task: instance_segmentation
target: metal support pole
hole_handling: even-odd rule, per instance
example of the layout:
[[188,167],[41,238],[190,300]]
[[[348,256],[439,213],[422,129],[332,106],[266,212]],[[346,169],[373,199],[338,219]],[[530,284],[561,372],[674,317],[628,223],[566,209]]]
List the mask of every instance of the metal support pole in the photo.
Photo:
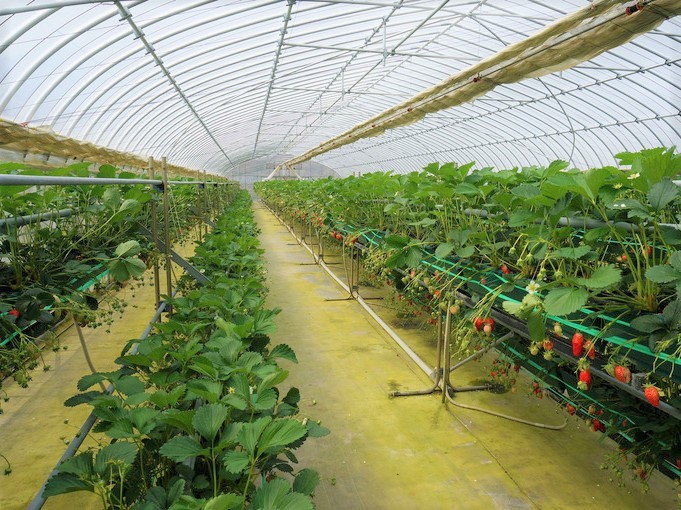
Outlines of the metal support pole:
[[[152,240],[154,247],[159,246],[158,232],[157,209],[157,204],[154,196],[150,205],[151,226]],[[158,258],[154,256],[153,268],[155,303],[157,310],[160,305],[160,275]],[[155,176],[154,161],[153,157],[149,157],[149,178],[153,180]]]
[[[208,195],[207,184],[206,172],[204,169],[203,174],[203,208],[204,214],[207,217],[212,219],[214,217],[210,214],[210,210],[208,206]],[[209,226],[206,222],[205,227],[205,234],[208,235],[209,231]]]
[[[172,276],[171,255],[170,232],[169,190],[167,175],[167,164],[165,156],[161,158],[162,168],[163,196],[164,228],[165,251],[166,269],[166,278],[167,296],[172,296]],[[172,306],[168,305],[167,309],[168,315],[172,316]]]
[[[199,221],[198,224],[198,242],[200,243],[202,242],[203,220],[204,214],[203,206],[203,202],[200,189],[197,189],[197,213]],[[197,170],[197,180],[201,180],[201,174],[199,170]],[[204,185],[204,194],[205,192],[205,183]]]
[[433,376],[434,378],[434,382],[432,386],[426,389],[418,390],[393,391],[389,393],[389,397],[406,396],[427,395],[442,390],[439,386],[442,378],[443,339],[443,327],[442,314],[438,314],[437,333],[437,338],[436,357],[437,355],[436,365]]

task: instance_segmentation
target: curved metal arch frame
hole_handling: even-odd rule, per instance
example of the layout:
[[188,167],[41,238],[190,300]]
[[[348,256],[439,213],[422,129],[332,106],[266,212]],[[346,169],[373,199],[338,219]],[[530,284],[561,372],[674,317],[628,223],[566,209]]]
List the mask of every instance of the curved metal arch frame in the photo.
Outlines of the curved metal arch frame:
[[[467,147],[477,152],[477,148],[482,145],[481,140],[486,140],[483,136],[471,131],[464,131],[460,134],[460,138],[464,140],[472,140]],[[446,134],[433,131],[431,134],[434,145],[440,145],[449,138]],[[500,167],[502,159],[496,159],[496,153],[490,153],[485,160],[495,160],[495,166]],[[424,157],[428,154],[437,153],[446,153],[452,149],[448,148],[441,150],[430,150],[424,153],[418,153]],[[538,141],[545,143],[543,140],[531,140],[532,145],[536,145],[535,150],[543,154],[544,150],[540,147],[536,146]],[[385,154],[394,155],[394,151],[391,151],[389,147],[379,149]],[[404,140],[400,139],[400,143],[410,143],[413,137],[408,137]],[[505,140],[498,140],[495,144],[510,143]],[[400,158],[387,158],[382,161],[392,161]],[[457,149],[461,147],[459,144],[454,144]],[[516,161],[522,161],[525,157],[521,157]],[[376,147],[371,147],[372,150],[376,150]],[[513,142],[509,144],[514,148]],[[368,150],[365,146],[364,150]]]
[[[406,133],[398,137],[399,142],[405,139],[414,137],[422,134],[438,131],[442,131],[442,137],[446,139],[450,138],[452,135],[447,128],[447,126],[433,126],[420,131],[415,135],[414,133]],[[527,122],[533,125],[537,130],[540,127],[533,122],[533,120],[529,121],[526,119],[518,119],[518,122]],[[522,127],[514,120],[506,119],[506,123],[511,125],[515,124],[518,127]],[[481,126],[486,130],[490,130],[494,129],[494,124]],[[455,124],[461,123],[465,121],[456,121]],[[377,142],[372,148],[381,143],[377,141]],[[391,143],[391,141],[387,140],[383,143]],[[467,110],[470,106],[463,105]],[[438,133],[436,132],[434,136],[438,138]],[[547,147],[545,148],[550,150],[553,148]],[[504,142],[508,142],[510,140],[504,140]],[[522,106],[528,106],[526,103]],[[534,119],[530,116],[527,116],[531,119]],[[467,132],[464,129],[463,132]]]
[[[241,99],[241,104],[243,107],[244,102],[243,101],[244,97],[242,94]],[[156,137],[158,138],[158,137],[162,136],[162,133],[156,133]],[[230,122],[234,122],[234,118],[233,117],[230,121]],[[224,101],[224,99],[223,99],[220,101]],[[219,125],[218,128],[219,130]]]
[[[665,141],[659,137],[655,131],[651,130],[655,138],[656,142],[665,145]],[[626,124],[624,129],[627,129],[632,137],[636,136],[631,129]],[[588,161],[594,158],[588,158],[582,154],[581,161]],[[506,110],[519,107],[520,105],[513,105],[503,109]],[[609,145],[600,140],[600,144],[607,147]],[[589,101],[587,101],[592,107],[597,108],[597,106]],[[600,111],[607,116],[611,114],[602,110]],[[620,91],[612,87],[610,89],[620,93]],[[575,90],[580,90],[586,87],[579,87]],[[501,112],[500,110],[494,112],[495,115]],[[407,134],[409,135],[404,135],[405,137],[410,136],[415,136],[412,134]],[[527,81],[522,83],[527,86]],[[545,96],[545,98],[549,99],[549,96]],[[584,97],[580,99],[584,102]],[[485,115],[491,115],[489,112]],[[644,124],[647,128],[649,127]],[[390,143],[389,141],[385,143]],[[607,101],[608,103],[611,101]],[[441,129],[443,128],[438,128]]]
[[[90,118],[87,125],[99,130],[97,140],[108,139],[109,143],[114,143],[126,147],[150,147],[157,151],[170,151],[187,162],[199,156],[212,154],[207,149],[211,144],[200,136],[200,129],[192,119],[181,113],[180,107],[171,98],[149,105],[136,106],[134,101],[111,100],[106,91],[95,90],[84,100],[80,94],[98,81],[119,64],[113,64],[102,70],[85,86],[80,84],[78,89],[70,88],[74,93],[56,104],[49,113],[58,112],[54,117],[56,124],[75,101],[81,100],[77,121],[73,112],[70,129],[81,129],[83,116],[92,115],[92,107],[101,102],[101,111]],[[511,109],[503,108],[483,113],[476,112],[469,120],[452,119],[450,125],[438,126],[436,132],[430,133],[427,122],[422,125],[427,128],[414,135],[411,130],[407,136],[415,137],[407,141],[416,161],[422,149],[446,143],[450,145],[463,141],[472,147],[461,146],[446,150],[479,154],[484,146],[496,146],[498,150],[493,156],[517,159],[518,152],[531,145],[538,154],[542,151],[555,155],[562,143],[551,141],[560,139],[566,132],[559,130],[550,132],[546,129],[549,124],[543,116],[551,114],[542,109],[542,100],[533,100],[529,104],[519,105]],[[570,133],[579,133],[579,141],[575,142],[576,150],[580,151],[578,158],[586,162],[602,158],[603,150],[596,147],[606,148],[621,140],[622,132],[627,133],[627,137],[644,139],[649,143],[667,143],[679,134],[679,125],[675,121],[678,117],[674,115],[659,115],[663,110],[674,110],[672,99],[654,93],[644,96],[649,99],[631,114],[636,118],[632,121],[609,123],[623,116],[626,91],[615,85],[606,88],[577,86],[572,92],[561,87],[555,91],[560,103],[575,112],[584,104],[594,111],[597,125],[588,126],[588,116],[579,120],[583,128],[569,130]],[[305,147],[307,136],[333,129],[330,122],[336,122],[340,125],[351,125],[352,119],[362,120],[362,104],[366,104],[367,96],[361,97],[362,93],[357,93],[341,103],[342,95],[332,96],[323,114],[297,133],[296,125],[301,126],[301,120],[307,118],[305,114],[296,119],[276,121],[276,116],[256,131],[266,152],[295,147]],[[249,94],[246,90],[245,113],[225,119],[219,118],[220,111],[214,107],[225,101],[224,95],[211,96],[210,92],[219,87],[232,84],[240,87],[247,74],[241,74],[238,82],[232,74],[229,80],[223,80],[229,73],[215,74],[217,67],[202,67],[207,73],[201,74],[192,71],[201,70],[197,65],[184,69],[178,69],[178,75],[187,77],[185,84],[190,87],[192,97],[208,112],[204,118],[211,122],[211,129],[222,142],[233,135],[235,123],[257,123],[259,97],[256,89]],[[443,67],[441,62],[429,62],[426,55],[423,60],[415,62],[410,58],[403,59],[390,71],[371,74],[375,66],[363,64],[356,74],[359,81],[370,78],[361,92],[367,93],[381,83],[381,90],[389,94],[396,91],[396,80],[385,79],[392,73],[397,77],[404,73],[419,73],[419,83],[431,84]],[[81,57],[77,63],[71,61],[61,78],[44,78],[28,97],[21,109],[28,109],[33,116],[65,79],[83,63],[89,59]],[[395,137],[392,133],[381,145],[358,143],[353,147],[343,147],[335,157],[346,159],[356,156],[365,159],[375,153],[377,161],[391,153],[390,149],[383,146],[399,143],[400,137]],[[291,105],[303,109],[304,102],[312,100],[312,107],[331,91],[333,82],[326,81],[334,74],[323,71],[320,76],[319,82],[324,90],[317,95],[317,101],[314,93],[305,93],[302,100],[281,102],[281,97],[276,95],[278,102],[274,103],[279,108]],[[509,140],[498,140],[499,131],[493,120],[504,118],[505,125],[513,127],[521,123],[525,124],[524,132],[531,126],[530,132],[535,131],[543,134],[530,138],[522,136]],[[630,43],[631,55],[613,54],[612,58],[636,66],[635,61],[639,56],[654,54],[664,60],[665,51],[658,53],[639,45],[637,40]],[[439,9],[435,1],[430,7],[424,6],[422,10],[427,16],[426,21],[435,15],[441,7],[445,16],[436,18],[441,23],[447,23],[446,19],[463,19],[461,13],[445,8],[445,2],[439,3]],[[408,19],[402,12],[398,12],[391,35],[397,40],[409,31]],[[152,64],[133,63],[133,70],[128,77],[140,71],[146,79],[153,74]],[[159,40],[169,40],[177,34],[187,35],[191,30],[183,19],[183,26],[169,34],[158,32]],[[672,82],[660,73],[654,73],[653,83],[665,83],[679,90],[681,82]],[[139,90],[140,79],[125,82],[115,97],[119,97],[121,91]],[[495,134],[495,139],[482,146],[480,133],[474,133],[477,128]],[[195,44],[193,37],[191,41],[182,40],[179,46],[170,45],[171,54]],[[647,81],[630,79],[632,90],[646,90]],[[373,104],[391,106],[389,96],[369,98]],[[552,12],[565,13],[552,7],[543,5],[532,9],[538,13]],[[500,26],[496,19],[480,21],[476,17],[475,22],[485,26]],[[543,22],[536,22],[530,17],[521,17],[528,22],[522,25],[542,26]],[[360,52],[350,53],[351,59],[340,67],[345,71],[349,63],[355,60]],[[165,16],[144,22],[143,26],[150,26],[170,16]],[[475,127],[467,131],[465,139],[459,131],[462,124]],[[529,83],[523,82],[521,89],[527,86],[531,96],[538,92]],[[153,87],[146,87],[139,100],[146,100]],[[419,33],[428,40],[438,30],[433,30]],[[505,29],[524,36],[523,30],[515,30],[513,26],[504,26]],[[191,135],[187,137],[172,137],[172,130]],[[64,47],[68,37],[55,46],[55,53]],[[585,70],[575,69],[580,75],[587,77],[594,74]],[[309,60],[320,58],[320,52],[309,52]],[[233,152],[239,142],[239,137],[228,145]],[[206,157],[203,165],[215,163],[215,157]],[[40,14],[45,20],[59,9]],[[286,129],[286,122],[291,122],[287,132],[275,128],[281,124]],[[381,7],[397,12],[395,5],[386,4]],[[230,15],[223,13],[213,17],[217,21]],[[128,59],[121,59],[120,63],[130,70]],[[207,40],[220,37],[212,34],[197,40]],[[262,151],[256,146],[250,159]],[[142,122],[136,127],[132,121],[140,118]],[[326,5],[323,1],[314,7],[321,9]],[[380,34],[381,23],[372,35]],[[485,2],[469,2],[473,6],[478,6]],[[299,78],[297,82],[292,78],[290,84],[303,83]],[[661,125],[668,127],[669,131],[657,129]],[[17,39],[22,36],[16,30],[13,35]],[[619,74],[607,79],[623,79]],[[404,40],[407,40],[418,28],[411,31]],[[127,0],[125,4],[138,5],[141,1],[133,3]],[[169,102],[174,108],[162,109]],[[333,117],[336,112],[342,113],[344,117]],[[469,24],[464,24],[463,29],[470,31]],[[163,98],[168,90],[155,97]],[[346,24],[333,27],[337,31]],[[264,64],[254,63],[251,69]],[[36,20],[32,19],[26,23],[26,27]],[[277,3],[273,0],[260,5]],[[155,114],[163,109],[162,117]],[[240,99],[244,99],[244,90],[239,90],[242,94]],[[152,119],[155,124],[147,123],[147,119]],[[606,84],[606,80],[599,80],[599,84]],[[266,107],[260,110],[264,117]],[[21,34],[31,29],[23,28]],[[227,42],[226,47],[236,43]],[[422,21],[422,16],[418,16],[418,22]],[[186,60],[191,60],[191,56],[185,56]],[[209,54],[207,50],[199,55]],[[646,111],[652,114],[647,118]],[[502,117],[508,111],[508,117]],[[519,112],[515,117],[512,112]]]
[[[3,111],[24,82],[40,67],[56,53],[77,38],[80,34],[76,33],[66,38],[54,48],[50,48],[49,51],[45,51],[43,55],[24,70],[20,77],[0,101],[0,111]],[[110,15],[103,15],[83,27],[82,30],[90,29],[114,17],[119,12],[116,10]],[[146,0],[138,0],[132,5],[138,5]],[[59,10],[56,9],[50,14],[53,14]]]
[[[214,0],[202,0],[191,6],[185,6],[154,20],[140,26],[144,28],[163,21],[177,14],[185,12],[197,6],[204,5],[212,2]],[[124,57],[119,59],[102,69],[99,74],[89,81],[81,91],[91,84],[102,75],[111,70],[117,65],[125,61],[128,56],[144,50],[144,47],[140,47],[124,55]],[[188,28],[183,26],[183,29],[178,29],[167,34],[154,41],[156,43],[184,32]],[[102,45],[95,51],[91,51],[87,54],[87,58],[91,58],[108,46],[112,42],[107,40],[107,45]],[[208,22],[218,21],[229,15],[235,15],[234,11],[229,13],[209,18]],[[153,70],[156,68],[152,60],[140,66],[134,68],[134,72],[146,66]],[[255,7],[257,8],[275,3],[276,0],[269,0]],[[130,32],[113,39],[117,41],[129,37]],[[182,49],[187,45],[182,45],[165,54],[168,54]],[[200,22],[189,26],[190,29],[200,27]],[[240,13],[249,10],[245,8],[235,12]],[[73,125],[80,121],[80,117],[73,122]],[[145,0],[141,0],[132,5],[135,6]],[[69,130],[69,134],[73,131],[73,126]],[[97,100],[95,100],[88,105],[91,106]],[[203,37],[199,40],[205,40],[207,37]],[[271,19],[276,19],[276,16],[272,16]],[[236,30],[233,28],[228,31]],[[247,27],[247,24],[242,25]],[[194,44],[195,42],[187,44]]]
[[[114,69],[119,64],[126,61],[130,56],[140,51],[142,51],[139,47],[123,55],[122,57],[102,69],[94,76],[86,82],[73,94],[73,98],[78,97],[85,90],[104,74]],[[58,117],[68,108],[73,99],[71,99],[59,110],[57,112],[55,116]],[[159,40],[181,33],[183,31],[178,29],[174,32],[167,34]],[[126,73],[124,77],[128,76],[133,72],[139,70],[139,67],[136,67]],[[101,96],[96,96],[95,99],[91,100],[88,106],[90,106],[96,102]],[[214,0],[207,0],[199,4],[209,3]],[[74,126],[71,126],[67,132],[70,134]],[[143,64],[141,67],[149,66],[149,62]],[[277,0],[270,0],[267,4],[273,3]],[[73,122],[75,123],[79,122],[80,118]],[[189,56],[186,60],[190,60]],[[88,110],[87,106],[84,110]],[[147,26],[144,24],[143,28]]]
[[[485,143],[475,145],[460,147],[456,150],[463,149],[471,149],[481,147],[493,146],[497,148],[504,143],[509,143],[512,141],[506,141],[502,142],[483,142]],[[378,165],[388,161],[399,160],[412,157],[408,155],[406,156],[402,156],[375,161]],[[562,133],[554,133],[538,135],[534,137],[535,139],[547,137],[555,137],[567,134],[569,132],[564,132]],[[439,151],[433,151],[432,154],[446,153],[453,149],[444,149]],[[609,127],[618,128],[624,128],[623,123],[618,123]],[[643,121],[637,119],[629,122],[632,123],[643,122]],[[415,156],[424,156],[431,153],[427,153],[425,154],[415,154]],[[578,131],[587,131],[592,128],[586,128]],[[545,163],[537,161],[536,164],[543,164]],[[492,152],[486,152],[487,156]],[[608,164],[605,162],[601,162],[601,164]],[[654,121],[658,119],[650,119]],[[321,159],[326,160],[326,157]]]
[[[101,117],[101,115],[95,120],[97,121],[92,121],[90,127],[86,133],[86,136],[89,136],[90,131],[94,125],[98,122]],[[143,93],[138,94],[138,96],[134,99],[141,99],[146,92],[145,90]],[[100,133],[108,128],[108,126],[102,126],[104,127],[100,127]],[[125,92],[126,89],[123,89],[121,93],[118,95],[126,95]],[[213,86],[220,86],[220,84],[217,84]],[[99,141],[99,137],[97,137],[96,140]],[[226,44],[229,45],[233,43],[231,43]],[[122,80],[125,77],[121,77]]]
[[213,85],[216,86],[220,86],[218,85]]
[[[157,18],[141,25],[141,28],[146,28],[156,23],[159,23],[173,16],[190,10],[194,8],[214,2],[214,0],[200,0],[193,4],[184,6],[164,14],[164,16]],[[93,28],[93,23],[81,28],[69,38],[64,41],[58,48],[59,49],[65,45],[74,41],[84,29]],[[130,36],[130,31],[117,36],[111,40],[106,41],[105,45],[108,47],[111,43],[124,39]],[[195,25],[176,30],[166,35],[169,37],[182,33],[188,29],[194,28],[201,25],[195,23]],[[94,23],[95,26],[119,15],[119,11],[115,10],[112,14],[101,21]],[[136,0],[127,6],[128,9],[133,8],[146,2],[146,0]],[[99,46],[97,51],[90,51],[84,54],[86,58],[91,58],[100,51]],[[277,0],[269,0],[265,5],[275,3]],[[22,34],[28,32],[25,29]],[[51,52],[56,53],[57,49]],[[55,9],[53,13],[59,10]],[[82,46],[76,49],[82,49]],[[249,9],[241,9],[244,11]],[[159,41],[165,39],[161,38]]]

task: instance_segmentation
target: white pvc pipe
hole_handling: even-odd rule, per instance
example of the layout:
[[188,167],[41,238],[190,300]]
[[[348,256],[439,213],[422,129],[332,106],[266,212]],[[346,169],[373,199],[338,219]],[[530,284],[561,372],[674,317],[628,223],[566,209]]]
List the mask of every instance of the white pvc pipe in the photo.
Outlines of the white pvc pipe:
[[[423,372],[430,377],[434,369],[427,365],[392,329],[387,323],[380,318],[359,294],[353,295],[356,300],[385,331],[404,351],[414,363],[416,363]],[[318,261],[319,265],[346,291],[352,295],[350,288],[339,278],[335,275],[323,261],[317,258],[313,250],[303,241],[301,241],[295,233],[289,229],[291,233],[301,244],[305,248],[313,255],[314,259]]]

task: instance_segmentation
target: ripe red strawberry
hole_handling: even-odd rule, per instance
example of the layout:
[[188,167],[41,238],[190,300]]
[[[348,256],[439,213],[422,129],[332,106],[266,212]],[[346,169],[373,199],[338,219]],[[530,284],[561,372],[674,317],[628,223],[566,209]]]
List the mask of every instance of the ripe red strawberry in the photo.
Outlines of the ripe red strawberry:
[[584,348],[587,352],[587,356],[591,359],[595,359],[595,353],[596,355],[594,343],[592,340],[587,340],[584,344]]
[[596,432],[605,432],[606,430],[605,426],[601,421],[597,419],[593,419],[592,422],[593,426],[593,430]]
[[584,341],[584,337],[582,333],[577,332],[572,335],[572,349],[574,357],[580,357],[583,352]]
[[507,275],[511,272],[510,271],[507,265],[503,264],[502,264],[500,268],[503,274]]
[[624,252],[621,256],[621,258],[622,262],[626,262],[627,258],[627,256]]
[[15,308],[14,308],[8,312],[8,315],[14,316],[15,318],[19,318],[20,316],[20,312]]
[[483,318],[479,317],[476,317],[473,322],[474,328],[475,326],[476,331],[480,331],[482,330],[485,323],[484,322]]
[[566,406],[566,411],[569,413],[567,414],[574,415],[576,412],[576,408],[570,404],[568,403]]
[[659,407],[660,397],[658,388],[652,385],[650,385],[645,387],[644,393],[646,398],[649,402],[649,403],[655,407]]
[[589,370],[585,369],[580,371],[579,376],[578,388],[581,390],[588,390],[592,382],[592,378]]
[[616,379],[620,381],[628,384],[631,380],[631,373],[629,368],[621,365],[617,365],[614,369],[614,374]]

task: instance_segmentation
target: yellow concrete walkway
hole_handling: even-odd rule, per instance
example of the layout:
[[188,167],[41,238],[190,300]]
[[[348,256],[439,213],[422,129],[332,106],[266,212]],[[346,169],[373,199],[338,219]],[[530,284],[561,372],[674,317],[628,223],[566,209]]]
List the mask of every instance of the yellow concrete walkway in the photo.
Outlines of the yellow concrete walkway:
[[[32,379],[27,388],[21,388],[11,378],[3,382],[3,389],[11,399],[3,404],[4,414],[0,415],[0,452],[10,460],[13,471],[10,476],[0,476],[0,510],[23,510],[31,502],[67,447],[66,441],[71,441],[92,410],[88,405],[65,408],[63,402],[78,392],[76,382],[89,371],[74,327],[60,335],[60,345],[68,348],[57,352],[47,351],[43,354],[45,363],[51,367],[49,371],[43,371],[40,366],[31,373]],[[149,270],[145,276],[153,283],[133,291],[131,283],[116,294],[128,303],[124,317],[115,321],[109,334],[103,328],[83,328],[87,346],[95,368],[100,371],[114,370],[119,367],[114,362],[127,342],[141,334],[147,326],[155,311],[153,280]],[[44,508],[49,509],[98,508],[99,500],[89,493],[76,494],[50,498]],[[186,257],[193,253],[194,243],[189,241],[174,249]],[[165,273],[161,269],[161,290],[165,293]],[[100,435],[86,439],[85,445],[93,445]],[[174,265],[174,274],[179,276],[182,272]],[[4,465],[0,465],[0,472],[4,470]]]
[[[300,464],[318,469],[323,479],[314,499],[318,509],[469,509],[512,508],[531,509],[610,508],[614,509],[677,508],[678,497],[672,481],[656,473],[652,478],[650,494],[642,494],[636,483],[624,489],[609,481],[610,473],[599,468],[605,454],[613,450],[611,441],[599,441],[600,434],[590,432],[583,421],[573,419],[561,432],[540,429],[441,404],[439,395],[389,399],[388,392],[396,387],[414,389],[427,387],[430,381],[355,301],[324,301],[345,296],[341,290],[321,268],[310,264],[311,256],[266,209],[256,204],[256,217],[263,231],[261,239],[268,265],[269,305],[283,308],[272,343],[287,343],[296,351],[300,364],[290,366],[289,384],[302,390],[301,412],[321,421],[333,432],[325,438],[308,440],[299,453]],[[539,400],[520,392],[500,395],[482,392],[457,395],[463,403],[490,408],[537,422],[559,424],[566,418],[553,401]],[[429,364],[434,357],[431,331],[397,330]],[[489,375],[487,366],[472,364],[456,373],[457,383],[466,384]]]

